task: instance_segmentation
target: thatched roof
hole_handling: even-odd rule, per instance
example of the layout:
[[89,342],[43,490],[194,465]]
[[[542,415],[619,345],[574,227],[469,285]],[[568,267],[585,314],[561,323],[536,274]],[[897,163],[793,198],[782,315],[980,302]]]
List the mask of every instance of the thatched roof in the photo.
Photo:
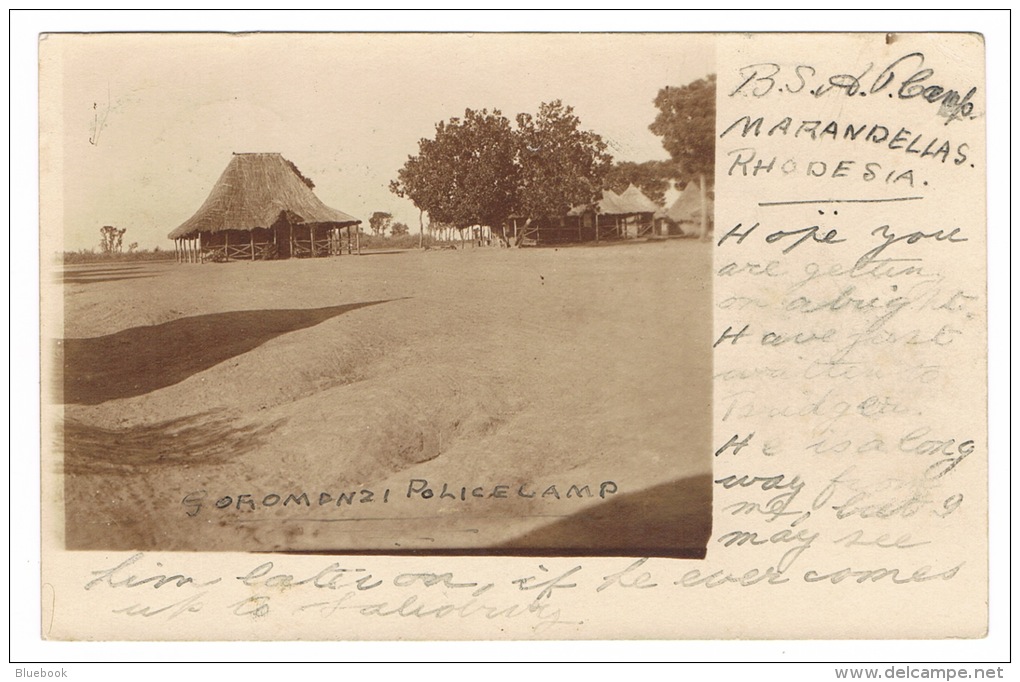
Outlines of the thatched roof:
[[[690,183],[664,214],[665,216],[677,224],[685,222],[700,223],[701,219],[701,201],[698,188]],[[714,209],[713,191],[709,190],[706,197],[706,205],[709,221],[712,221]]]
[[631,184],[623,193],[619,195],[621,207],[619,208],[625,209],[626,213],[654,213],[659,210],[659,206],[649,198],[635,185]]
[[654,213],[659,210],[659,206],[640,191],[635,185],[631,184],[622,194],[618,194],[608,189],[603,190],[601,199],[593,205],[576,206],[569,211],[568,215],[580,215],[595,207],[598,213],[604,215],[630,215],[646,213]]
[[360,220],[323,204],[311,190],[312,183],[303,177],[293,164],[278,153],[235,153],[206,200],[193,216],[168,235],[171,240],[199,233],[213,233],[226,230],[248,230],[270,227],[283,218],[294,224],[325,224],[340,226],[360,224]]

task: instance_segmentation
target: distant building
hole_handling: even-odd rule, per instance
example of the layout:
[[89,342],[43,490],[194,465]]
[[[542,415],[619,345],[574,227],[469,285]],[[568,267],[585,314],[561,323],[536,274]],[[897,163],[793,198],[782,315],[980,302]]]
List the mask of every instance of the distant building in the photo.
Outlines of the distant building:
[[[609,189],[603,190],[601,199],[593,203],[574,207],[564,216],[533,220],[527,227],[523,237],[525,245],[538,245],[559,243],[582,242],[643,237],[653,234],[656,214],[661,208],[632,183],[623,193],[618,194]],[[522,222],[514,222],[514,229],[525,229]]]
[[242,260],[261,260],[296,257],[318,257],[339,254],[342,248],[343,230],[346,230],[348,252],[352,251],[350,228],[361,223],[358,219],[323,204],[312,191],[314,184],[299,171],[295,165],[278,153],[235,153],[206,200],[193,216],[167,236],[174,241],[178,260],[190,262]]
[[[657,218],[661,221],[661,225],[671,234],[690,236],[699,236],[702,223],[702,205],[699,188],[691,182],[682,192],[668,209],[661,211]],[[714,217],[714,190],[707,190],[705,204],[707,234],[712,232]]]

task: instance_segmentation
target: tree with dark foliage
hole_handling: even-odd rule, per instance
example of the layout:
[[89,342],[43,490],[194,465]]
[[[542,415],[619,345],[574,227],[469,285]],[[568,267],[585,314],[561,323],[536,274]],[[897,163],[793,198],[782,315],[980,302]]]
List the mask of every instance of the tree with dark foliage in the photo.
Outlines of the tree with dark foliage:
[[466,111],[464,117],[437,123],[435,139],[420,139],[418,156],[410,156],[389,188],[397,195],[411,199],[420,210],[429,212],[430,221],[462,229],[475,225],[489,225],[509,246],[510,240],[505,227],[513,214],[532,220],[539,217],[563,215],[574,205],[591,202],[597,197],[611,162],[605,143],[598,134],[580,129],[580,121],[571,108],[558,101],[542,104],[537,115],[521,114],[516,117],[517,130],[512,129],[509,121],[497,110]]
[[474,111],[467,109],[463,118],[455,118],[437,124],[435,138],[419,140],[419,155],[409,157],[403,168],[398,171],[398,178],[390,183],[390,189],[399,196],[409,198],[420,209],[428,212],[431,220],[463,228],[476,224],[502,224],[508,219],[517,201],[518,171],[514,157],[514,138],[509,121],[498,111]]
[[387,212],[375,211],[369,219],[369,224],[373,234],[377,236],[384,236],[387,228],[389,227],[393,216]]
[[107,225],[100,228],[101,238],[100,246],[102,253],[107,254],[118,253],[122,251],[123,237],[127,228],[118,228]]
[[716,74],[711,75],[682,87],[664,87],[654,101],[659,113],[649,128],[655,134],[663,137],[663,146],[670,154],[684,176],[698,176],[702,206],[701,236],[707,236],[707,195],[706,178],[714,178],[715,144],[715,108]]
[[580,129],[580,120],[573,112],[573,108],[556,100],[541,105],[537,116],[522,113],[517,116],[518,131],[517,135],[518,161],[520,169],[519,213],[530,221],[540,217],[565,215],[574,206],[594,202],[601,193],[603,181],[610,168],[612,159],[606,151],[607,145],[597,133]]

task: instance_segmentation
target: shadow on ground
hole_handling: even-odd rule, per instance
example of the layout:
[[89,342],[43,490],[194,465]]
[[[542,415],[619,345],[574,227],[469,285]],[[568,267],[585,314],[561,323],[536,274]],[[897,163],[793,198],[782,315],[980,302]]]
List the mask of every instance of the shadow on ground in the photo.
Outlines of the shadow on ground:
[[636,492],[614,495],[610,500],[536,529],[508,541],[487,547],[413,549],[349,549],[345,548],[292,550],[275,548],[271,551],[289,554],[316,555],[508,556],[551,557],[594,556],[614,557],[704,559],[712,530],[712,475],[706,474],[676,480]]
[[58,434],[58,446],[64,450],[64,532],[66,548],[72,550],[125,550],[133,548],[166,548],[168,544],[166,520],[154,515],[154,505],[168,493],[159,487],[165,472],[188,470],[199,476],[201,467],[225,464],[245,456],[265,443],[267,438],[284,420],[263,424],[239,423],[237,417],[221,411],[211,411],[159,423],[122,428],[106,429],[71,420],[64,422]]
[[380,250],[376,251],[370,250],[364,250],[358,255],[362,257],[365,256],[394,255],[406,254],[410,252],[406,250]]
[[96,275],[105,275],[123,273],[129,273],[143,269],[142,265],[134,265],[130,266],[109,266],[101,267],[89,266],[69,268],[56,272],[59,277]]
[[56,393],[58,403],[95,405],[111,400],[139,396],[180,382],[199,372],[251,350],[283,334],[314,326],[347,312],[386,302],[381,300],[312,309],[295,309],[234,311],[190,317],[156,325],[131,328],[101,337],[61,339],[56,344]]
[[712,478],[710,473],[676,480],[644,490],[616,495],[607,501],[525,534],[489,550],[491,554],[559,556],[606,556],[662,557],[704,559],[712,528]]
[[139,265],[134,266],[119,266],[91,267],[68,269],[57,272],[54,281],[58,284],[85,284],[109,282],[132,279],[154,278],[159,272],[146,269]]
[[103,277],[97,276],[91,276],[91,272],[89,276],[65,276],[58,283],[65,284],[79,284],[102,283],[126,280],[143,279],[151,278],[155,276],[154,274],[126,274],[122,276],[107,276]]
[[250,452],[261,445],[269,435],[281,425],[284,420],[262,425],[254,424],[239,424],[237,418],[218,411],[209,411],[158,423],[122,428],[106,429],[74,420],[66,420],[61,427],[62,439],[58,444],[64,452],[64,473],[75,475],[100,474],[139,474],[142,469],[166,466],[195,466],[223,463]]

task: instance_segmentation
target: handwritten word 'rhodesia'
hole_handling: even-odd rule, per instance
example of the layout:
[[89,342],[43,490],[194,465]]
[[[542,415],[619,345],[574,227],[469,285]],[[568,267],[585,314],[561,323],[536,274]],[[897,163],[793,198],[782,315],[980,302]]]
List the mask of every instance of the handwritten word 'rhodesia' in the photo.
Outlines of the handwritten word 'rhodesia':
[[784,176],[798,175],[813,178],[840,178],[859,179],[865,182],[883,181],[888,185],[904,184],[910,187],[915,187],[915,175],[913,169],[894,168],[888,169],[880,163],[872,161],[865,162],[843,159],[837,161],[816,159],[805,162],[790,158],[780,161],[777,155],[759,157],[756,149],[749,147],[732,150],[726,153],[730,160],[727,175],[732,177],[739,168],[740,177],[754,177],[780,173]]

